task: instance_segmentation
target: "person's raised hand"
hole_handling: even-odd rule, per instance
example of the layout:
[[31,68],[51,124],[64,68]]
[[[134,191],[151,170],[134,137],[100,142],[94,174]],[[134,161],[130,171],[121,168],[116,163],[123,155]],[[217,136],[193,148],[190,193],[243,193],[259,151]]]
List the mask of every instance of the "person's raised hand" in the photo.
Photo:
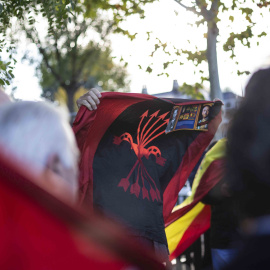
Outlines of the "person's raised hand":
[[97,109],[97,105],[100,103],[101,93],[95,88],[91,88],[87,93],[83,95],[79,98],[78,98],[76,102],[79,109],[82,105],[83,105],[87,107],[88,109],[92,111]]
[[212,101],[215,102],[221,102],[222,104],[223,105],[224,105],[223,101],[221,99],[217,98],[216,98]]

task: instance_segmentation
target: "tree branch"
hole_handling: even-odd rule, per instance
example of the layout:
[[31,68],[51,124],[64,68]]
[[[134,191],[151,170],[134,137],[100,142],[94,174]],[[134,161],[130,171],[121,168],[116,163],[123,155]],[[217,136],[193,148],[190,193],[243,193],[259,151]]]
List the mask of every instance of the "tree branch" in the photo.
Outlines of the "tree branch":
[[55,48],[56,52],[55,50],[58,67],[58,71],[60,72],[61,68],[61,55],[58,49],[58,39],[55,35],[55,45],[54,43]]
[[212,5],[210,10],[213,12],[217,12],[218,10],[218,8],[220,0],[213,0]]
[[207,8],[201,4],[200,0],[196,0],[196,3],[197,5],[200,9],[201,10],[200,15],[202,15],[206,21],[210,21],[212,18],[212,13],[209,9],[208,11]]
[[204,18],[205,20],[209,22],[214,20],[217,16],[218,8],[220,0],[213,0],[212,3],[211,8],[209,10],[204,6],[202,5],[200,0],[196,0],[196,2],[197,6],[201,9],[201,13],[200,13]]
[[[71,68],[71,80],[72,82],[75,81],[76,75],[77,59],[77,45],[78,37],[80,36],[80,32],[76,30],[75,33],[74,40],[74,46],[71,50],[72,67]],[[75,28],[76,29],[77,23],[77,19],[76,15],[73,16]]]
[[[38,36],[38,33],[36,36],[37,41],[37,45],[40,45],[38,46],[37,46],[39,51],[43,57],[43,59],[45,63],[45,64],[51,71],[53,75],[60,84],[62,82],[62,78],[59,73],[56,72],[50,64],[49,62],[49,58],[47,54],[46,53],[45,49],[41,46],[41,42]],[[34,39],[33,42],[35,42]]]
[[[62,82],[62,78],[61,77],[53,68],[49,63],[49,59],[47,53],[46,55],[45,49],[41,46],[41,42],[38,35],[37,31],[35,28],[29,29],[26,28],[25,25],[22,24],[21,26],[22,28],[25,32],[27,36],[27,38],[31,40],[34,44],[36,44],[38,49],[40,53],[43,57],[43,59],[45,63],[46,67],[50,69],[52,73],[56,80],[57,80],[61,83]],[[34,38],[33,33],[35,33],[36,34]]]
[[62,81],[62,78],[53,68],[49,63],[49,59],[46,53],[44,48],[42,48],[40,43],[39,41],[40,47],[38,48],[40,53],[42,54],[43,58],[44,61],[46,66],[50,69],[52,74],[61,85]]
[[202,15],[200,13],[196,11],[195,7],[189,7],[183,4],[181,0],[175,0],[176,4],[177,3],[188,11],[190,11],[199,16],[200,15]]
[[89,49],[89,51],[88,51],[83,55],[83,59],[80,64],[80,69],[79,67],[76,73],[76,80],[78,80],[78,78],[79,78],[84,67],[87,61],[91,55],[91,54],[95,52],[95,49],[91,48],[93,49]]

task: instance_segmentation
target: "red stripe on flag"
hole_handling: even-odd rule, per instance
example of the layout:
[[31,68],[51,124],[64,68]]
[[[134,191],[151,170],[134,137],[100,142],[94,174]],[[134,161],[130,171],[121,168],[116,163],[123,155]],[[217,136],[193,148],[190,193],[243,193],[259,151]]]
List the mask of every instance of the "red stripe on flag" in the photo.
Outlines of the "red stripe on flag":
[[96,215],[89,215],[63,202],[36,184],[40,184],[44,180],[43,176],[28,164],[19,162],[11,153],[7,155],[0,151],[0,236],[1,240],[0,247],[0,269],[19,269],[23,270],[42,269],[66,269],[125,269],[129,267],[134,267],[140,269],[166,269],[149,250],[136,243],[126,236],[125,228],[102,216]]
[[193,201],[189,204],[184,207],[179,209],[172,213],[170,215],[166,222],[166,227],[173,222],[181,217],[193,208],[195,204],[197,204],[214,186],[221,180],[224,175],[224,171],[225,167],[224,159],[220,159],[218,160],[214,160],[209,166],[203,175],[197,188]]
[[180,216],[171,212],[176,203],[178,197],[178,193],[184,185],[188,177],[199,160],[203,153],[205,149],[210,143],[213,138],[218,127],[221,121],[221,110],[218,115],[209,123],[209,128],[208,132],[201,132],[197,137],[191,144],[186,151],[181,163],[173,177],[164,192],[163,197],[164,206],[163,211],[163,215],[165,223],[170,223],[177,219]]
[[205,206],[195,219],[194,219],[190,225],[187,229],[177,246],[176,248],[170,256],[170,260],[171,260],[177,257],[182,253],[192,244],[200,237],[200,235],[210,228],[211,208],[209,205],[205,205]]

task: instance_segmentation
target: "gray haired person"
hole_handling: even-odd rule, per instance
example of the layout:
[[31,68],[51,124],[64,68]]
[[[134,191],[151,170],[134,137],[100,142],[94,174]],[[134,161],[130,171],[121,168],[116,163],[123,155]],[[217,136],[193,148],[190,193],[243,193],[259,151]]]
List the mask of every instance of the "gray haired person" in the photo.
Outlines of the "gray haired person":
[[59,195],[68,199],[70,203],[76,203],[78,187],[77,176],[77,162],[79,154],[74,135],[68,121],[68,114],[51,104],[44,102],[22,101],[14,103],[10,102],[0,106],[0,138],[1,152],[12,156],[19,162],[29,167],[29,170],[33,170],[40,175],[46,176],[50,190],[53,195]]

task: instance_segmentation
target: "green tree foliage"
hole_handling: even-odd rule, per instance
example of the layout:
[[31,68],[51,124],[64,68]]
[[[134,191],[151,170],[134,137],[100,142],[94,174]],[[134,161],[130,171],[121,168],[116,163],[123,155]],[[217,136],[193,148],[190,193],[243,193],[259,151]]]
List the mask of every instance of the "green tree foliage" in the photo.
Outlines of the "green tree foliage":
[[92,87],[99,82],[106,91],[127,90],[126,72],[124,65],[120,66],[115,64],[112,58],[108,36],[111,32],[113,22],[109,20],[103,20],[101,15],[96,14],[94,18],[84,18],[85,9],[82,5],[77,4],[72,15],[67,18],[62,24],[60,28],[48,29],[48,33],[42,41],[41,33],[36,30],[35,25],[23,25],[22,27],[28,38],[33,43],[37,44],[38,50],[44,59],[38,67],[41,72],[41,81],[46,97],[51,92],[50,98],[54,96],[53,94],[60,85],[66,91],[68,99],[68,107],[70,111],[74,111],[73,102],[75,93],[81,85]]
[[[95,78],[95,82],[102,84],[103,89],[114,91],[119,88],[125,90],[126,80],[125,81],[126,74],[125,67],[127,64],[122,60],[121,65],[115,65],[111,56],[110,44],[108,40],[111,33],[120,33],[128,36],[131,40],[135,38],[136,33],[131,33],[122,27],[122,23],[128,16],[136,14],[141,18],[145,17],[143,8],[145,4],[154,2],[154,0],[124,0],[115,2],[108,0],[50,0],[46,1],[42,0],[14,0],[0,1],[1,6],[4,10],[8,10],[5,16],[1,12],[4,30],[10,29],[11,23],[10,18],[15,17],[19,26],[19,29],[25,33],[28,39],[37,46],[39,52],[42,56],[42,62],[38,67],[41,83],[44,87],[44,95],[53,98],[56,87],[60,86],[65,89],[68,97],[68,107],[73,112],[73,96],[77,89],[83,84],[91,84]],[[47,27],[41,31],[37,26],[37,21],[41,21]],[[18,45],[20,40],[13,40],[14,44]]]
[[[249,47],[253,38],[259,38],[266,35],[263,29],[259,34],[254,34],[253,29],[256,25],[256,21],[253,15],[255,11],[262,14],[263,9],[269,9],[270,3],[269,1],[261,0],[250,0],[246,1],[234,0],[191,0],[173,0],[176,2],[187,11],[196,14],[198,19],[193,25],[203,26],[205,30],[204,36],[206,43],[206,50],[201,51],[196,46],[196,51],[179,48],[175,45],[173,46],[174,51],[168,51],[167,44],[158,39],[153,52],[152,57],[157,50],[163,50],[166,54],[170,55],[174,54],[176,59],[180,58],[180,65],[183,61],[183,58],[191,61],[195,64],[197,72],[201,73],[201,83],[206,80],[210,82],[210,92],[211,98],[221,98],[221,94],[217,61],[217,49],[218,35],[224,37],[224,33],[220,33],[220,24],[223,24],[227,22],[227,26],[233,26],[235,18],[233,14],[237,14],[236,16],[242,17],[241,26],[241,30],[238,32],[231,32],[227,38],[223,45],[223,50],[229,53],[231,58],[235,60],[236,55],[235,50],[238,45]],[[202,66],[205,61],[208,65],[208,75],[203,75]],[[175,60],[165,63],[164,69],[177,60]],[[240,75],[244,73],[247,74],[250,72],[238,70],[236,74]]]
[[[69,49],[70,40],[69,42],[65,42],[65,45],[60,49],[66,53],[59,52],[60,56],[57,60],[55,53],[55,51],[49,51],[47,46],[47,55],[48,63],[42,61],[37,67],[38,75],[43,92],[43,96],[53,101],[54,101],[60,86],[64,89],[67,95],[67,103],[70,111],[74,111],[74,96],[77,90],[81,88],[89,89],[98,85],[107,91],[129,91],[127,76],[125,65],[115,64],[111,55],[111,51],[110,47],[100,47],[92,42],[91,42],[84,48],[77,48],[75,52]],[[72,55],[76,53],[76,58]],[[58,75],[57,76],[53,75],[53,72]],[[70,38],[69,34],[66,38]]]
[[[7,33],[10,29],[15,19],[24,21],[26,15],[29,23],[33,23],[33,14],[39,13],[43,16],[47,16],[49,19],[48,21],[51,28],[60,26],[65,17],[67,17],[72,5],[74,5],[73,0],[64,0],[66,1],[58,0],[0,0],[0,37],[1,35],[0,44],[0,85],[10,85],[10,80],[14,77],[12,72],[16,61],[13,56],[15,49],[15,43],[11,40],[9,43],[6,38],[7,37]],[[3,57],[4,53],[6,57]]]
[[121,27],[121,22],[125,21],[127,17],[133,15],[137,15],[141,20],[145,17],[144,13],[144,9],[145,5],[154,2],[158,0],[123,0],[119,1],[103,0],[85,0],[80,2],[84,5],[86,9],[85,16],[93,19],[100,10],[109,11],[112,16],[112,20],[114,21],[114,32],[123,34],[127,36],[131,39],[135,38],[136,34],[131,34],[128,30]]
[[200,91],[203,87],[201,84],[197,83],[194,84],[196,85],[190,85],[186,83],[183,84],[183,85],[179,87],[179,91],[187,95],[191,98],[193,99],[204,100],[204,96],[203,95]]

